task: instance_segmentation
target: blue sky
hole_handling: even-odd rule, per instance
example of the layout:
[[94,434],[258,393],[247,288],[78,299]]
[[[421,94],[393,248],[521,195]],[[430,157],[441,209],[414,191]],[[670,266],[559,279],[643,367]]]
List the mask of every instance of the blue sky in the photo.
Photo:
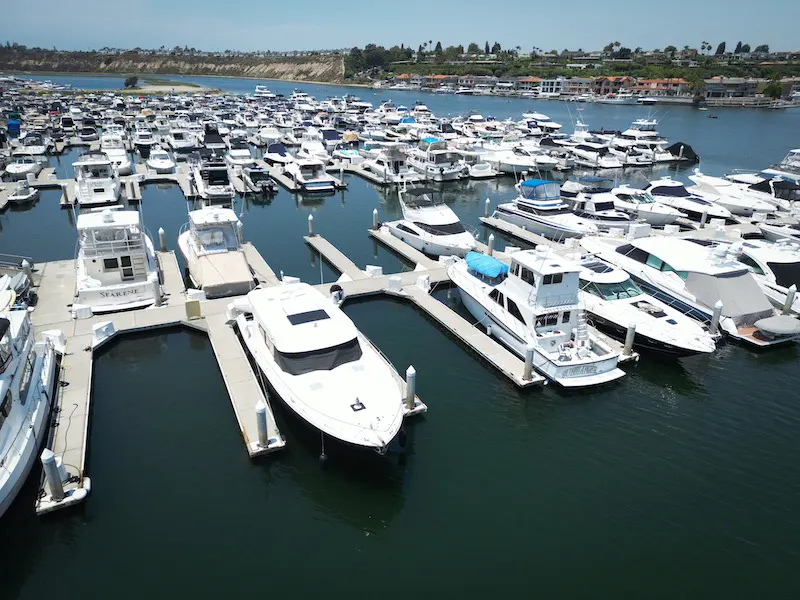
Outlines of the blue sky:
[[704,39],[715,45],[725,40],[731,50],[739,39],[754,46],[767,42],[773,50],[799,50],[800,0],[763,0],[756,5],[746,0],[674,0],[658,3],[636,0],[571,0],[567,2],[532,3],[522,0],[464,0],[453,2],[422,0],[382,3],[372,1],[337,3],[319,0],[287,2],[196,0],[178,3],[173,0],[141,0],[124,4],[114,0],[82,0],[78,4],[61,0],[37,0],[33,3],[14,1],[4,3],[0,25],[0,41],[8,40],[32,46],[84,49],[105,47],[151,47],[183,45],[209,50],[281,50],[336,48],[375,43],[387,46],[404,43],[415,48],[428,39],[448,45],[499,41],[502,46],[549,49],[599,49],[610,41],[620,41],[625,47],[651,49],[669,45],[698,47]]

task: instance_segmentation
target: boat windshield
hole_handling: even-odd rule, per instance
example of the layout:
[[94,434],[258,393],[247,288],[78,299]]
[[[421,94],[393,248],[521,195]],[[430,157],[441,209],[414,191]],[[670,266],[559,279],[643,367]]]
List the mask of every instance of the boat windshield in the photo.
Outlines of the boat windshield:
[[420,222],[414,222],[414,225],[426,232],[435,235],[452,235],[464,233],[465,229],[459,221],[453,223],[432,225]]
[[800,262],[788,263],[767,262],[769,267],[775,275],[777,284],[788,289],[792,284],[800,286]]
[[635,193],[631,194],[625,193],[619,193],[615,196],[622,201],[630,202],[636,204],[648,204],[655,203],[655,200],[650,193],[645,192],[643,193]]
[[616,283],[607,283],[581,282],[581,289],[586,292],[606,300],[613,300],[638,297],[644,293],[630,278],[622,282]]
[[359,360],[363,354],[357,338],[351,340],[336,346],[304,352],[286,353],[275,350],[274,357],[280,368],[285,372],[291,375],[297,376],[316,371],[329,371],[345,364]]
[[594,206],[596,211],[611,211],[615,209],[613,202],[595,202]]

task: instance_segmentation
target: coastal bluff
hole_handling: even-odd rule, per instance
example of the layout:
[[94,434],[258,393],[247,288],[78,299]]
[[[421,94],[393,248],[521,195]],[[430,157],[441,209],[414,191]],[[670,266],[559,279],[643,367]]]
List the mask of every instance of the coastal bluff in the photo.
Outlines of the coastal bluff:
[[339,83],[344,80],[344,64],[340,55],[278,56],[223,56],[152,54],[130,52],[115,54],[96,52],[65,52],[39,49],[13,50],[0,46],[0,71],[79,73],[136,74],[224,76]]

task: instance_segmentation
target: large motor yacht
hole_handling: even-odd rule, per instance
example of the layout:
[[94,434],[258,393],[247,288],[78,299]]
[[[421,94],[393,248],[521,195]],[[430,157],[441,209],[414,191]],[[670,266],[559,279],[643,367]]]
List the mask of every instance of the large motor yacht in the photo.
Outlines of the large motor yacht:
[[448,149],[447,142],[433,138],[423,138],[419,143],[418,148],[412,150],[408,159],[408,164],[425,178],[438,182],[458,179],[468,173],[459,153]]
[[619,355],[590,332],[579,296],[579,266],[556,255],[549,249],[542,248],[535,251],[519,251],[511,255],[511,267],[491,257],[474,252],[448,267],[448,274],[459,290],[463,304],[472,315],[488,328],[490,333],[520,357],[525,357],[528,346],[533,348],[533,367],[547,378],[565,387],[585,387],[610,382],[625,375],[617,366]]
[[327,173],[323,162],[316,159],[298,159],[286,166],[285,173],[289,178],[293,180],[298,188],[302,191],[308,193],[329,193],[335,191],[336,182],[335,178]]
[[768,168],[763,170],[764,175],[771,178],[778,177],[793,181],[800,184],[800,148],[790,150],[781,162]]
[[79,215],[77,220],[78,246],[76,265],[76,297],[72,312],[80,317],[86,307],[93,313],[102,313],[143,307],[153,304],[161,293],[158,269],[152,241],[143,229],[140,213],[134,210],[124,210],[120,207],[107,207],[89,211]]
[[223,162],[213,161],[205,161],[198,159],[192,163],[190,174],[191,180],[199,197],[206,203],[232,203],[235,196],[235,190],[231,182],[227,165]]
[[182,229],[178,238],[178,245],[187,263],[190,277],[195,286],[205,291],[206,297],[211,298],[245,294],[255,287],[255,281],[242,246],[241,233],[241,223],[234,211],[230,209],[213,206],[189,212],[189,221]]
[[528,179],[517,184],[518,197],[511,203],[500,204],[494,211],[493,216],[553,240],[596,234],[598,230],[596,225],[588,219],[577,216],[561,198],[560,187],[557,182],[535,179]]
[[56,368],[56,359],[52,343],[46,339],[36,343],[28,311],[13,310],[0,313],[0,465],[0,518],[5,513],[24,484],[37,460],[39,450],[46,439]]
[[466,230],[453,210],[440,199],[434,199],[435,192],[432,188],[412,187],[400,191],[399,198],[403,215],[402,220],[385,223],[385,226],[391,234],[418,250],[434,256],[447,255],[463,256],[477,247],[474,235]]
[[619,341],[625,341],[628,327],[635,324],[634,348],[673,357],[680,357],[713,352],[715,348],[714,338],[699,323],[663,302],[646,294],[631,278],[627,272],[598,257],[590,255],[581,261],[580,281],[581,299],[589,314],[593,325]]
[[100,140],[100,150],[105,153],[116,169],[118,175],[130,175],[132,171],[132,166],[125,147],[123,139],[120,135],[112,133],[103,133]]
[[408,157],[399,147],[392,147],[390,146],[378,151],[374,157],[368,157],[363,163],[363,168],[379,177],[384,182],[391,183],[397,185],[418,182],[425,178],[409,166],[407,161]]
[[590,237],[582,239],[580,243],[587,251],[599,254],[605,260],[627,271],[646,292],[691,317],[704,323],[712,323],[716,302],[722,303],[719,326],[722,331],[736,340],[759,347],[764,347],[790,342],[800,337],[800,322],[792,316],[778,314],[746,266],[736,260],[726,244],[706,251],[690,240],[667,237],[648,237],[629,241],[613,238]]
[[693,194],[679,181],[673,180],[667,176],[646,185],[644,189],[648,192],[658,201],[682,212],[690,219],[697,222],[701,222],[705,213],[706,219],[719,218],[728,221],[732,219],[731,212],[723,206],[706,198]]
[[694,174],[688,177],[695,185],[687,189],[687,191],[727,208],[732,214],[741,216],[750,217],[757,213],[774,213],[777,209],[777,202],[768,202],[758,197],[754,194],[748,193],[747,189],[728,179],[709,176],[695,169]]
[[294,280],[280,285],[251,291],[246,298],[232,303],[228,310],[241,312],[236,319],[244,344],[278,396],[297,416],[326,436],[356,448],[367,449],[383,454],[401,431],[405,411],[403,402],[404,384],[391,365],[332,300],[307,284]]
[[119,201],[121,190],[118,171],[106,153],[102,152],[92,152],[81,155],[73,165],[74,171],[76,200],[80,207],[93,206],[105,204],[113,204]]

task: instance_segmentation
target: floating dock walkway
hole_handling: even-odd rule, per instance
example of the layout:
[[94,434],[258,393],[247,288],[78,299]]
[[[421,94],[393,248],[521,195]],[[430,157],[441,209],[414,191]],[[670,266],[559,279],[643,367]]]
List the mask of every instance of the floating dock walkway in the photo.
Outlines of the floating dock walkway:
[[[36,511],[41,515],[82,501],[91,488],[91,481],[86,470],[89,425],[92,397],[91,383],[94,353],[119,335],[169,327],[184,326],[204,332],[209,336],[248,453],[252,457],[282,449],[285,443],[257,378],[234,331],[227,323],[225,309],[232,298],[206,301],[190,300],[187,295],[174,252],[159,252],[157,256],[162,278],[162,305],[139,310],[120,312],[77,320],[72,318],[70,307],[74,300],[76,278],[74,260],[55,261],[39,264],[33,278],[39,301],[31,317],[37,333],[60,331],[62,335],[61,381],[55,398],[50,436],[47,446],[62,462],[69,476],[68,482],[63,485],[65,496],[61,501],[54,499],[42,480],[42,491],[36,501]],[[245,250],[253,269],[264,285],[274,285],[278,280],[251,244]],[[259,442],[256,408],[261,402],[266,405],[268,443],[262,447]]]

